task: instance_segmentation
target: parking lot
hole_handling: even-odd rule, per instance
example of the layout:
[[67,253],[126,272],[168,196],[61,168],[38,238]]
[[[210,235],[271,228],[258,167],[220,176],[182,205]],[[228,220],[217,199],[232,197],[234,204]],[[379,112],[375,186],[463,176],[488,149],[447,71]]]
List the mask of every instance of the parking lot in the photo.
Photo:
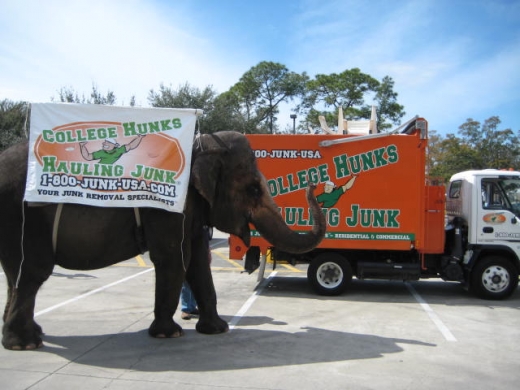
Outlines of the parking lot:
[[[36,308],[36,320],[44,328],[44,348],[34,351],[16,352],[0,349],[0,383],[2,389],[86,389],[90,390],[105,389],[300,389],[517,389],[520,381],[520,291],[507,301],[484,301],[475,298],[456,284],[439,281],[401,282],[354,280],[349,292],[337,297],[316,296],[307,284],[305,266],[280,265],[273,271],[267,268],[264,281],[258,285],[256,273],[251,275],[241,272],[243,264],[227,259],[227,238],[218,232],[211,242],[213,275],[219,300],[218,309],[221,316],[231,324],[227,334],[211,336],[199,334],[194,329],[196,320],[184,321],[177,312],[174,319],[185,329],[185,336],[178,339],[153,339],[146,334],[153,317],[154,271],[145,255],[118,265],[95,271],[74,271],[58,268],[39,293]],[[5,305],[6,291],[5,276],[0,275],[0,304]]]

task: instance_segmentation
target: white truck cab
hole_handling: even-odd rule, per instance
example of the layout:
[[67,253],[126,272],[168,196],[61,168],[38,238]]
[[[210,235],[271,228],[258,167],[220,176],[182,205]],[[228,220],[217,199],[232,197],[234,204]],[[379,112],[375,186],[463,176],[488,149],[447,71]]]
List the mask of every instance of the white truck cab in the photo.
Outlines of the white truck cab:
[[455,258],[460,257],[468,285],[479,295],[485,298],[496,298],[501,295],[507,296],[517,287],[520,264],[520,172],[487,169],[461,172],[451,176],[446,199],[446,209],[449,225],[453,225],[455,238],[451,243],[457,248],[451,251]]

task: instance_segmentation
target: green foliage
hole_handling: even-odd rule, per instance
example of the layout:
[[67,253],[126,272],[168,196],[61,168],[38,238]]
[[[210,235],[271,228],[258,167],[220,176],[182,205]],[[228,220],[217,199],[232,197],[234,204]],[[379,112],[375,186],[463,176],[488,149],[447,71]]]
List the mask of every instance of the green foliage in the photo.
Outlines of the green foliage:
[[[113,91],[108,90],[105,96],[100,93],[95,85],[93,84],[91,93],[89,98],[85,98],[84,93],[80,98],[77,92],[71,87],[62,87],[58,92],[58,97],[60,102],[65,103],[97,104],[104,105],[113,105],[116,103],[116,99],[115,95]],[[135,97],[132,97],[131,102],[135,103]]]
[[[391,129],[393,125],[399,125],[402,118],[405,115],[404,106],[397,104],[397,98],[398,94],[393,90],[394,86],[394,80],[388,76],[385,76],[379,85],[376,89],[376,94],[374,98],[376,108],[377,120],[377,124],[379,131],[382,131]],[[364,118],[369,118],[371,114],[365,113]]]
[[14,102],[7,99],[0,101],[0,152],[10,146],[27,138],[25,128],[28,132],[29,124],[29,106],[27,102]]
[[372,94],[378,117],[378,129],[384,130],[393,126],[388,121],[394,124],[399,124],[404,113],[403,106],[397,104],[397,93],[393,90],[394,82],[389,76],[385,76],[381,82],[367,74],[362,73],[357,67],[338,74],[334,73],[328,75],[320,74],[306,83],[306,94],[298,108],[300,112],[304,114],[309,125],[319,127],[317,112],[324,116],[328,123],[337,123],[338,109],[342,107],[344,118],[350,120],[369,119],[371,114],[371,106],[365,103],[366,98]]
[[253,67],[242,76],[239,81],[231,88],[230,93],[234,95],[233,101],[238,105],[235,108],[243,117],[245,133],[259,132],[265,132],[274,133],[278,127],[276,123],[280,103],[292,101],[295,98],[303,95],[308,77],[305,73],[299,74],[289,71],[284,65],[277,63],[264,61]]
[[213,102],[213,109],[208,112],[206,118],[206,133],[212,133],[220,131],[233,130],[251,134],[252,131],[247,131],[248,123],[240,111],[239,97],[233,91],[227,91],[217,96]]
[[496,115],[485,120],[483,124],[470,118],[459,127],[459,137],[449,133],[444,139],[434,132],[430,133],[429,152],[429,176],[440,177],[446,180],[454,173],[466,170],[494,168],[499,169],[520,169],[520,154],[519,139],[511,129],[499,130],[500,119]]
[[176,90],[161,84],[158,93],[151,89],[149,95],[148,100],[152,107],[186,108],[199,109],[203,111],[203,115],[199,117],[199,124],[201,133],[209,133],[213,132],[211,128],[211,123],[208,119],[208,113],[213,111],[216,92],[211,86],[207,86],[202,90],[192,86],[187,81],[184,85],[180,85]]

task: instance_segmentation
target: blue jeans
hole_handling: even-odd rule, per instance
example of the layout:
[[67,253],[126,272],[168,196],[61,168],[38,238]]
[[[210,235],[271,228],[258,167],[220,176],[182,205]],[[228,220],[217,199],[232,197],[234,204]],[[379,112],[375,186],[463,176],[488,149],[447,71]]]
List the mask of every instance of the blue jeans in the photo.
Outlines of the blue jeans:
[[189,285],[185,280],[183,284],[181,292],[181,310],[184,312],[190,313],[196,309],[197,307],[197,303],[195,299],[192,291]]

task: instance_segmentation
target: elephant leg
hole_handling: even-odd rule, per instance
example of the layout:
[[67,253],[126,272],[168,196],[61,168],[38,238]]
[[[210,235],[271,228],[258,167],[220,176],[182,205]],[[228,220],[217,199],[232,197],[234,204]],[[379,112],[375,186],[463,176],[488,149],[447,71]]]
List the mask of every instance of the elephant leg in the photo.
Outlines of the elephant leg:
[[184,250],[180,250],[181,246],[178,243],[173,250],[156,250],[150,250],[150,258],[154,264],[156,281],[155,290],[154,320],[149,328],[149,333],[152,337],[163,338],[175,338],[183,336],[183,332],[182,327],[173,320],[173,316],[177,308],[179,302],[182,285],[185,276],[183,264],[181,260],[187,254],[186,245],[184,245]]
[[6,349],[17,350],[27,350],[39,348],[43,346],[41,337],[43,333],[41,328],[34,320],[34,312],[36,295],[43,282],[38,282],[34,280],[28,280],[29,276],[23,276],[18,288],[10,288],[11,292],[8,299],[9,303],[4,314],[4,319],[2,344]]
[[[183,336],[183,332],[182,327],[173,320],[173,316],[178,304],[180,296],[180,292],[184,276],[182,269],[172,273],[172,265],[165,265],[164,262],[155,263],[156,284],[155,295],[154,320],[149,328],[149,332],[150,336],[160,338],[175,338]],[[172,259],[168,260],[172,263]]]
[[184,278],[184,271],[182,262],[183,254],[187,257],[188,247],[181,234],[174,232],[183,232],[184,216],[179,214],[151,208],[142,209],[143,230],[149,250],[149,256],[155,268],[155,294],[154,319],[148,330],[150,336],[160,338],[175,338],[183,335],[182,327],[172,319],[179,302],[181,289]]
[[205,233],[202,235],[192,240],[192,258],[187,273],[186,278],[194,294],[198,307],[200,315],[196,326],[196,330],[201,333],[208,334],[217,334],[227,332],[229,328],[227,323],[219,317],[217,310],[217,298],[210,267],[210,256],[208,239]]

